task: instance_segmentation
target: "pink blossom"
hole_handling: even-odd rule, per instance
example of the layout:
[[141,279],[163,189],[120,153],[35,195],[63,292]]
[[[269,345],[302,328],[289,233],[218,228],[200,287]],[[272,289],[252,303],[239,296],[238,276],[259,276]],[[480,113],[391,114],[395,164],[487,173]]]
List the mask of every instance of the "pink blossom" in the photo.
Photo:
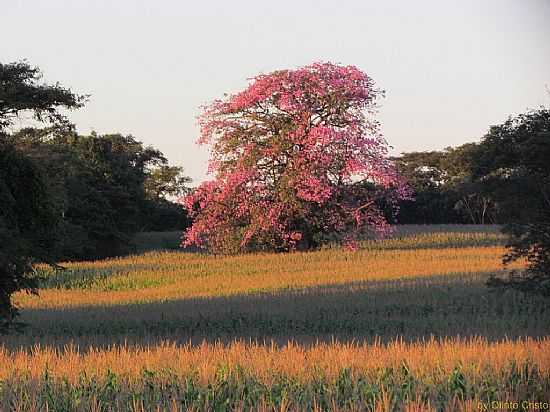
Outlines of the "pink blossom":
[[378,123],[372,116],[375,112],[375,100],[384,93],[375,88],[372,79],[354,66],[345,66],[328,63],[316,63],[295,70],[282,70],[256,76],[245,90],[205,106],[198,120],[200,128],[198,143],[211,145],[209,169],[215,180],[204,183],[181,201],[195,222],[184,236],[184,244],[206,247],[213,251],[230,252],[253,248],[287,250],[295,248],[304,238],[304,228],[319,235],[339,236],[344,243],[352,245],[367,230],[382,236],[389,227],[375,201],[384,198],[387,205],[397,205],[397,200],[409,196],[407,187],[387,157],[387,145],[380,132]]

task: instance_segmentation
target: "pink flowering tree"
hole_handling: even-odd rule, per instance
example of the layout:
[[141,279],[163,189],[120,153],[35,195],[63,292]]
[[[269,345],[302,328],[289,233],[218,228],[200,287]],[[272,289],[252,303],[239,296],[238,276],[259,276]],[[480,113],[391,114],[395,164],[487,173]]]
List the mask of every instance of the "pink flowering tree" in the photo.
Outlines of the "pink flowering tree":
[[205,108],[199,119],[201,131],[198,143],[211,145],[209,171],[215,179],[201,184],[195,191],[181,200],[195,222],[184,235],[183,246],[199,246],[216,253],[233,253],[246,250],[272,250],[283,251],[316,247],[326,242],[340,241],[351,247],[368,233],[381,235],[387,232],[388,226],[380,205],[395,212],[398,199],[408,197],[407,188],[387,156],[387,145],[380,133],[378,122],[373,119],[377,100],[383,92],[374,87],[372,79],[354,66],[343,66],[330,63],[316,63],[296,70],[282,70],[255,77],[244,91],[213,102]]

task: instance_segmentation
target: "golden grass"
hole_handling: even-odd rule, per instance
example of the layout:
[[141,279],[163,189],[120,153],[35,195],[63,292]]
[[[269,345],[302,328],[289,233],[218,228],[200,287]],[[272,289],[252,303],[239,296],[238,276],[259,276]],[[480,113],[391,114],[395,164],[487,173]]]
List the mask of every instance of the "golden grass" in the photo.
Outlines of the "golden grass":
[[496,233],[445,233],[412,232],[401,238],[364,242],[358,252],[346,252],[337,248],[305,253],[279,254],[254,254],[226,257],[164,251],[94,262],[66,263],[67,271],[48,274],[38,297],[19,294],[15,297],[29,326],[22,335],[7,336],[0,344],[0,410],[133,410],[268,410],[471,411],[491,397],[545,401],[550,388],[550,317],[545,300],[512,292],[491,294],[483,284],[489,273],[501,271],[502,237]]
[[56,308],[93,305],[116,305],[137,302],[150,302],[189,298],[212,297],[300,288],[321,285],[335,285],[353,282],[380,281],[433,276],[439,274],[470,273],[497,271],[502,268],[501,257],[504,250],[501,246],[484,247],[446,248],[407,250],[394,249],[382,250],[363,250],[356,252],[345,252],[337,249],[305,253],[279,254],[261,254],[221,257],[173,252],[159,252],[95,262],[66,263],[71,275],[77,278],[83,272],[92,279],[87,287],[68,289],[42,288],[39,298],[19,293],[14,300],[23,308]]
[[27,379],[41,379],[47,369],[49,376],[66,379],[75,384],[83,373],[88,377],[104,377],[106,370],[130,380],[141,379],[144,370],[168,373],[179,376],[194,376],[202,385],[214,381],[221,366],[229,373],[239,367],[267,385],[272,384],[274,378],[285,376],[303,383],[310,382],[320,377],[330,380],[336,379],[343,369],[350,369],[352,376],[359,374],[368,376],[382,369],[405,367],[418,379],[431,379],[436,381],[447,378],[454,368],[460,365],[468,378],[474,380],[488,370],[498,371],[514,363],[520,365],[529,362],[537,366],[539,372],[546,377],[550,372],[550,338],[517,340],[488,343],[483,337],[468,339],[429,340],[424,342],[408,343],[397,340],[387,344],[329,343],[320,343],[307,347],[291,342],[281,347],[276,345],[236,342],[226,345],[222,344],[178,345],[167,342],[154,346],[114,346],[105,350],[90,348],[83,352],[73,345],[69,345],[62,349],[36,346],[29,351],[23,350],[10,351],[0,346],[0,381],[22,375]]

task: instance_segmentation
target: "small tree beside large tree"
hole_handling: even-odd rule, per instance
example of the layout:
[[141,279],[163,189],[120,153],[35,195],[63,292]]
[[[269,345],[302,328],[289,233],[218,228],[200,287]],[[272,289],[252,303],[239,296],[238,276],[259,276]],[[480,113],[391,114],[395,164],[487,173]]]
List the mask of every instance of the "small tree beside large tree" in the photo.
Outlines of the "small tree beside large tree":
[[369,233],[383,233],[389,229],[379,203],[395,208],[398,200],[408,196],[407,188],[387,156],[388,147],[380,132],[379,124],[372,116],[376,110],[376,102],[383,92],[375,87],[372,79],[354,66],[344,66],[327,63],[317,63],[299,69],[278,71],[255,77],[245,90],[207,105],[199,119],[201,130],[199,144],[211,144],[210,170],[215,179],[204,183],[182,200],[194,221],[184,238],[184,245],[196,245],[217,253],[230,253],[249,250],[270,250],[283,251],[316,247],[326,242],[341,241],[353,248],[355,241]]

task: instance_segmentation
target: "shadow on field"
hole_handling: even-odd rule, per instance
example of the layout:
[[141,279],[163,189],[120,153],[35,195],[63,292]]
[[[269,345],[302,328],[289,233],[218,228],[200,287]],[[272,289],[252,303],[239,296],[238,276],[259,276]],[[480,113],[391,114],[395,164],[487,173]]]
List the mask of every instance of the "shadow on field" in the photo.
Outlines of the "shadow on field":
[[59,309],[25,309],[21,320],[29,324],[23,333],[3,337],[3,342],[7,347],[30,346],[38,344],[63,345],[72,341],[82,348],[92,344],[100,346],[123,343],[134,344],[152,344],[161,340],[181,342],[248,340],[286,342],[290,339],[304,343],[336,339],[342,342],[380,339],[386,341],[401,337],[407,341],[429,338],[483,336],[492,341],[523,336],[537,337],[550,334],[550,309],[543,299],[514,292],[494,293],[483,285],[488,274],[468,274],[396,281],[358,283],[265,293],[224,297],[109,306],[94,306]]

